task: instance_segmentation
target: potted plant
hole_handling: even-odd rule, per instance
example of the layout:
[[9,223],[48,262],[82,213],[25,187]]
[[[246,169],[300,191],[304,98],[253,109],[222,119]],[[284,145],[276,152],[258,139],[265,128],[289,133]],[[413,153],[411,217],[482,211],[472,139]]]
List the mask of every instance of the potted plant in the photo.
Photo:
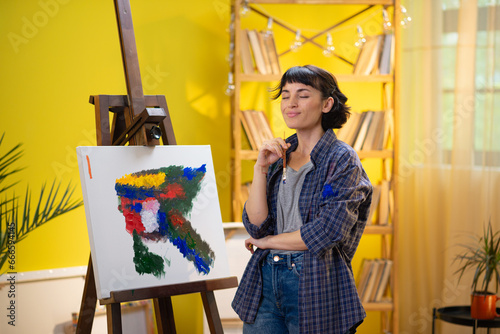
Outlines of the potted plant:
[[[31,192],[28,186],[24,199],[20,199],[15,193],[7,194],[7,190],[10,190],[17,182],[12,182],[9,177],[21,171],[24,168],[14,168],[13,164],[22,157],[23,151],[20,143],[5,152],[0,153],[0,275],[8,271],[13,271],[15,268],[15,257],[14,253],[16,244],[28,236],[28,234],[37,228],[57,217],[75,209],[83,205],[83,202],[73,197],[74,188],[69,184],[61,195],[59,190],[61,183],[53,182],[48,193],[43,185],[37,198],[37,204],[35,208],[31,204]],[[2,143],[5,133],[0,138],[0,148]]]
[[[499,316],[496,312],[496,303],[499,298],[497,296],[500,279],[500,231],[494,232],[490,221],[488,225],[484,230],[482,236],[478,237],[475,243],[467,245],[462,245],[464,252],[456,256],[455,261],[459,261],[460,267],[455,273],[459,275],[459,282],[465,272],[470,270],[474,270],[474,274],[471,286],[471,317],[477,319],[492,319]],[[495,288],[495,293],[490,291],[491,284]]]

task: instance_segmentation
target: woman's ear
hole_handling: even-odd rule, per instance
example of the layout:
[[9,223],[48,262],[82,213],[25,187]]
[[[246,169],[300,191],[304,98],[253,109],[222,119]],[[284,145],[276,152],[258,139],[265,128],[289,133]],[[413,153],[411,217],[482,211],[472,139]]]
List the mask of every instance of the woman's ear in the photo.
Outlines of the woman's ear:
[[324,113],[328,113],[332,108],[335,102],[336,101],[332,98],[334,97],[328,97],[324,102],[322,112]]

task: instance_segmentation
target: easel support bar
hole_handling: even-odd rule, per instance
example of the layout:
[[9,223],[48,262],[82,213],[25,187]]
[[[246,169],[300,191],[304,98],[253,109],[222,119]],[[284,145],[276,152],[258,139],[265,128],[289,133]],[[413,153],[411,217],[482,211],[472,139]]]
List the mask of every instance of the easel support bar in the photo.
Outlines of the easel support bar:
[[223,289],[233,288],[237,286],[237,277],[232,277],[201,281],[168,285],[168,286],[151,287],[139,289],[119,291],[112,291],[109,298],[99,300],[101,305],[105,305],[113,303],[117,303],[135,301],[139,300],[159,298],[192,293],[212,291]]

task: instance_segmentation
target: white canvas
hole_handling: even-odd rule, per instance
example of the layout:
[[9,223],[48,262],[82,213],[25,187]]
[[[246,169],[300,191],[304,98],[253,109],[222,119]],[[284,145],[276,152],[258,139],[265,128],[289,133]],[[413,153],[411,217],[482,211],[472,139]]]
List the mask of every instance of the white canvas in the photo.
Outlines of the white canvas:
[[110,292],[229,277],[229,271],[221,216],[210,146],[172,146],[109,146],[77,147],[77,153],[95,277],[98,299],[110,298]]

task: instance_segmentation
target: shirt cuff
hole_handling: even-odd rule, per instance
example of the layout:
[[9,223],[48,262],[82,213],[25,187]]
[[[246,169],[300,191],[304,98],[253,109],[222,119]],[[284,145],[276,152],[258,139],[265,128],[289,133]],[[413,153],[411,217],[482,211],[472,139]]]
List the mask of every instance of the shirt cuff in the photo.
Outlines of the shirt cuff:
[[256,239],[259,239],[268,235],[269,235],[273,234],[272,223],[271,225],[272,220],[270,214],[268,214],[268,215],[264,221],[260,226],[255,225],[250,222],[246,211],[246,206],[243,211],[243,215],[242,217],[243,223],[246,229],[250,236]]

